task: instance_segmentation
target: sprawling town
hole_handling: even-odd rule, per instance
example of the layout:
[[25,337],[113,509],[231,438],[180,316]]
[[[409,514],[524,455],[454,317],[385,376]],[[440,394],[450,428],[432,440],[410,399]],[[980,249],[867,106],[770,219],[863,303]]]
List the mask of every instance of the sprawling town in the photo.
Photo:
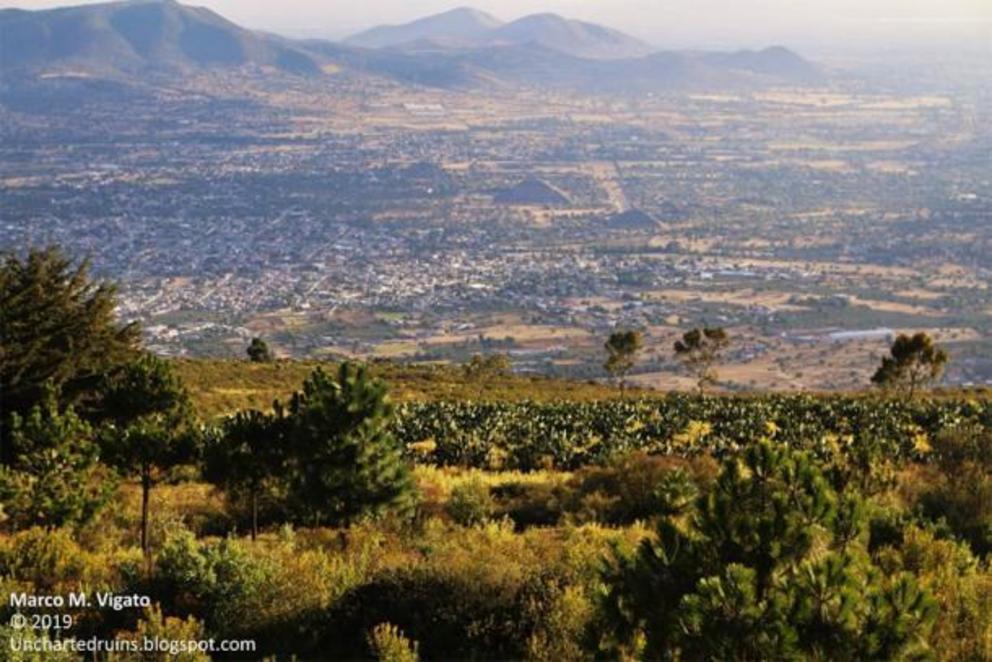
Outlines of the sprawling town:
[[[0,247],[59,244],[89,257],[96,274],[121,282],[123,318],[141,320],[150,347],[166,355],[241,356],[250,337],[263,337],[282,357],[359,356],[424,361],[462,361],[476,353],[505,352],[518,369],[592,379],[602,378],[602,342],[613,328],[643,328],[650,343],[633,379],[652,386],[678,385],[670,344],[687,325],[708,324],[730,328],[735,343],[724,376],[728,388],[848,388],[862,385],[890,337],[905,329],[926,329],[948,344],[955,358],[946,379],[961,384],[991,382],[992,182],[990,178],[992,91],[977,85],[877,90],[849,82],[809,88],[614,98],[525,91],[512,95],[422,89],[344,79],[327,88],[304,82],[271,90],[260,81],[244,81],[246,102],[204,92],[199,100],[129,100],[120,114],[120,99],[98,97],[43,120],[29,109],[0,109],[0,184],[4,197]],[[204,91],[223,83],[203,80]]]

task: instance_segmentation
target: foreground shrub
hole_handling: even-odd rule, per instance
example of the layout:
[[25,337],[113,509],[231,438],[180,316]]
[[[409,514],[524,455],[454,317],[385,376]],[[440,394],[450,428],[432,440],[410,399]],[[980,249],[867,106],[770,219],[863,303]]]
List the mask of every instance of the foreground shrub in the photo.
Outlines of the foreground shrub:
[[992,575],[975,557],[966,544],[936,537],[933,532],[910,525],[904,529],[899,544],[880,550],[879,564],[888,575],[909,572],[918,578],[920,584],[932,594],[939,608],[939,616],[935,621],[930,640],[934,652],[942,660],[992,660]]
[[307,639],[308,626],[331,601],[336,575],[327,555],[317,550],[299,550],[291,539],[265,545],[251,545],[228,539],[215,543],[198,542],[189,531],[178,531],[168,539],[156,557],[154,573],[149,580],[137,580],[140,586],[162,604],[167,613],[184,617],[193,616],[203,621],[211,635],[223,638],[256,638],[260,652],[295,652],[310,645]]
[[140,557],[134,550],[118,550],[108,553],[95,553],[80,547],[68,529],[51,529],[31,528],[8,537],[0,537],[0,577],[29,585],[37,592],[49,594],[64,594],[85,587],[89,589],[120,586],[119,567]]
[[691,505],[700,487],[711,483],[717,471],[714,460],[704,455],[686,459],[668,455],[652,455],[642,452],[635,452],[622,456],[603,467],[587,467],[577,471],[568,484],[573,491],[568,508],[582,521],[592,520],[614,524],[628,524],[636,520],[645,520],[661,515],[678,515]]
[[534,659],[551,660],[574,659],[580,654],[580,636],[592,613],[592,603],[581,588],[569,585],[568,579],[552,574],[534,575],[513,579],[480,581],[474,576],[440,572],[433,568],[417,568],[388,573],[346,595],[331,613],[333,625],[325,646],[346,659],[356,655],[361,642],[348,633],[361,631],[364,624],[387,618],[402,623],[402,628],[417,639],[420,651],[426,659]]
[[197,650],[190,650],[189,642],[199,642],[205,639],[205,631],[203,625],[193,617],[182,619],[164,616],[159,605],[145,610],[144,615],[133,632],[123,632],[117,635],[117,639],[136,641],[140,647],[145,640],[152,640],[168,642],[172,648],[164,651],[123,654],[113,659],[119,662],[210,662],[210,656]]
[[454,521],[464,526],[469,526],[485,522],[492,516],[495,506],[488,487],[485,483],[478,479],[474,479],[456,486],[452,491],[447,506],[448,513]]
[[492,494],[498,505],[497,512],[508,517],[520,528],[535,526],[553,526],[558,524],[566,513],[571,493],[567,486],[560,481],[548,482],[515,482],[502,485],[492,490]]
[[482,583],[452,574],[439,574],[423,567],[407,571],[396,571],[380,577],[345,596],[333,612],[335,636],[327,642],[328,647],[345,646],[341,653],[345,657],[353,656],[362,647],[361,633],[367,630],[366,624],[384,621],[396,622],[420,642],[420,649],[427,659],[451,658],[462,659],[473,657],[483,650],[491,658],[519,658],[522,652],[518,643],[519,628],[525,625],[519,622],[515,599],[516,587],[512,584]]
[[[32,528],[7,537],[0,537],[0,595],[4,596],[0,609],[0,622],[6,623],[14,611],[7,599],[12,592],[25,592],[36,595],[67,595],[72,592],[85,591],[91,592],[102,591],[120,592],[125,585],[132,569],[140,567],[141,555],[139,550],[131,548],[94,551],[83,547],[74,538],[68,529],[45,530],[40,528]],[[73,609],[72,614],[75,618],[73,634],[80,637],[101,635],[122,624],[121,617],[131,613],[94,609]]]
[[640,530],[614,531],[591,526],[562,528],[557,530],[530,529],[518,534],[510,522],[492,522],[470,529],[431,520],[414,542],[422,552],[421,559],[380,570],[337,600],[327,614],[319,649],[336,658],[353,659],[366,651],[363,634],[382,622],[392,623],[418,644],[423,659],[576,659],[583,633],[594,611],[592,598],[599,581],[598,569],[613,544],[629,551],[646,532]]
[[742,457],[727,460],[714,486],[698,498],[690,524],[684,529],[672,517],[661,520],[656,539],[643,542],[637,554],[612,566],[603,577],[610,589],[603,601],[600,619],[590,631],[590,642],[595,650],[652,659],[678,658],[699,659],[790,659],[795,658],[888,659],[927,651],[927,637],[937,614],[934,600],[909,573],[885,574],[873,564],[860,541],[864,518],[851,495],[838,495],[808,455],[764,441],[746,450]]
[[34,646],[51,639],[46,632],[29,629],[16,629],[7,625],[0,625],[0,648],[3,652],[3,659],[7,662],[78,662],[80,658],[74,653],[61,651],[37,652],[33,650]]
[[419,658],[417,643],[409,641],[398,628],[387,623],[383,623],[374,627],[370,632],[367,638],[370,649],[378,662],[417,662]]
[[949,430],[938,436],[934,443],[936,461],[942,475],[933,487],[920,496],[920,504],[925,515],[933,520],[944,520],[955,533],[970,544],[973,551],[980,556],[992,553],[992,430],[972,427]]

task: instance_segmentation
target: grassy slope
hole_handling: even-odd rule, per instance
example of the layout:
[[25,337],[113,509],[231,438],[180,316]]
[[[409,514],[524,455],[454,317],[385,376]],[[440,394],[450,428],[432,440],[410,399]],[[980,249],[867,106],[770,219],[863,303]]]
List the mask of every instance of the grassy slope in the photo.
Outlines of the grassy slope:
[[[470,378],[457,366],[378,362],[370,364],[371,372],[389,383],[394,401],[466,400],[515,401],[531,400],[539,402],[558,401],[588,402],[619,397],[617,388],[603,383],[565,380],[536,375],[507,374]],[[318,365],[329,371],[337,369],[334,362],[283,360],[271,363],[251,363],[247,361],[211,359],[181,359],[175,361],[176,368],[192,394],[198,413],[207,419],[247,408],[269,410],[275,399],[286,400]],[[968,398],[992,398],[992,389],[982,388],[961,389],[951,388],[932,391],[931,397]],[[628,396],[639,398],[663,397],[666,392],[631,388]],[[861,392],[839,392],[821,393],[825,397],[874,394],[878,392],[867,389]],[[734,394],[759,398],[768,393],[755,391]]]
[[[530,375],[493,375],[480,378],[469,378],[457,367],[384,363],[373,363],[371,367],[372,372],[389,383],[395,401],[436,400],[471,400],[478,399],[512,401],[526,400],[545,401],[559,400],[580,401],[600,400],[618,397],[617,389],[598,383],[562,380]],[[320,365],[332,372],[336,364],[316,361],[280,361],[264,364],[227,360],[182,360],[175,362],[177,370],[191,392],[199,414],[206,418],[222,415],[244,408],[270,409],[274,399],[285,399],[298,388],[310,372]],[[638,390],[631,393],[639,397],[661,396],[659,392]]]

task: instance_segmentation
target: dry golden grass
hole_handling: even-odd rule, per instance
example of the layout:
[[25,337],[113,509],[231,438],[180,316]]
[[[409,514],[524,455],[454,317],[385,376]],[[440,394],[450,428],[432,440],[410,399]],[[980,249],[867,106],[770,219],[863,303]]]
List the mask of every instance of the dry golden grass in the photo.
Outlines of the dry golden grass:
[[[434,364],[403,364],[384,362],[369,364],[373,375],[386,380],[394,401],[454,400],[545,401],[563,400],[584,401],[611,399],[619,396],[615,388],[605,384],[556,379],[532,375],[491,375],[482,380],[466,376],[459,366],[445,366]],[[311,360],[282,360],[270,363],[253,363],[246,361],[181,359],[174,362],[176,370],[190,391],[197,413],[208,419],[250,407],[268,411],[275,399],[286,400],[317,366],[333,372],[337,363]],[[663,394],[647,392],[638,394],[649,397]]]

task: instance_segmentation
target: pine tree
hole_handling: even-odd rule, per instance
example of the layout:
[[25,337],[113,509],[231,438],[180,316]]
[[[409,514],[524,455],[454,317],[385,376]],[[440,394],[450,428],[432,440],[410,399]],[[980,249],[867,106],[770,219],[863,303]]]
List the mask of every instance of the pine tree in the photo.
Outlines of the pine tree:
[[198,432],[195,428],[189,396],[181,382],[166,362],[150,354],[144,354],[137,360],[116,371],[106,379],[102,387],[103,413],[108,422],[100,436],[106,460],[124,474],[138,477],[142,489],[141,546],[145,554],[149,551],[148,534],[150,493],[153,486],[169,468],[195,461],[198,448]]
[[948,361],[948,354],[936,345],[928,334],[922,332],[912,335],[900,334],[893,343],[890,349],[890,356],[883,358],[880,366],[872,377],[872,382],[884,388],[894,388],[904,391],[909,398],[913,398],[918,390],[940,378]]
[[99,462],[99,453],[91,426],[77,416],[71,408],[60,412],[54,389],[48,391],[42,403],[35,406],[25,418],[13,413],[10,432],[11,460],[7,466],[0,465],[0,497],[10,524],[15,528],[37,525],[53,527],[86,523],[108,501],[114,485],[111,474]]
[[778,569],[801,560],[810,550],[815,527],[830,528],[835,513],[836,495],[809,456],[772,443],[758,443],[746,449],[742,458],[728,459],[713,489],[703,496],[698,507],[696,526],[709,542],[722,564],[740,563],[755,570],[759,596],[763,596],[770,587],[773,573]]
[[259,498],[268,483],[281,478],[289,458],[285,432],[285,418],[278,414],[271,415],[255,410],[241,411],[225,420],[217,434],[206,446],[204,453],[206,478],[211,482],[223,488],[230,494],[249,498],[251,513],[251,537],[253,541],[257,539]]
[[345,363],[340,366],[336,379],[317,368],[303,384],[302,390],[294,395],[288,407],[290,441],[294,458],[290,470],[290,496],[314,524],[337,524],[350,522],[362,516],[382,513],[389,510],[407,511],[414,503],[414,487],[407,463],[402,454],[402,448],[388,429],[393,412],[385,384],[369,377],[366,368]]
[[714,487],[700,498],[688,526],[664,517],[659,524],[657,536],[642,543],[636,555],[621,558],[603,573],[609,587],[588,644],[599,652],[642,659],[892,659],[926,652],[926,635],[935,617],[933,600],[907,576],[888,577],[875,566],[863,546],[854,543],[864,528],[864,510],[854,506],[858,494],[837,495],[807,455],[765,441],[746,450],[741,458],[728,458]]
[[800,659],[796,654],[796,632],[781,617],[781,602],[760,596],[757,573],[751,568],[733,563],[724,567],[720,574],[700,579],[692,592],[684,596],[680,604],[677,619],[680,629],[680,651],[684,660],[733,660]]
[[[37,404],[45,408],[46,389],[54,387],[60,407],[75,406],[77,413],[88,415],[94,404],[95,388],[106,372],[136,357],[140,332],[136,324],[120,324],[115,320],[116,292],[113,284],[93,282],[89,275],[89,263],[84,261],[76,266],[57,248],[31,250],[23,260],[9,252],[0,264],[0,415],[5,418],[15,413],[24,418]],[[9,421],[0,420],[0,463],[10,463],[8,439]]]

